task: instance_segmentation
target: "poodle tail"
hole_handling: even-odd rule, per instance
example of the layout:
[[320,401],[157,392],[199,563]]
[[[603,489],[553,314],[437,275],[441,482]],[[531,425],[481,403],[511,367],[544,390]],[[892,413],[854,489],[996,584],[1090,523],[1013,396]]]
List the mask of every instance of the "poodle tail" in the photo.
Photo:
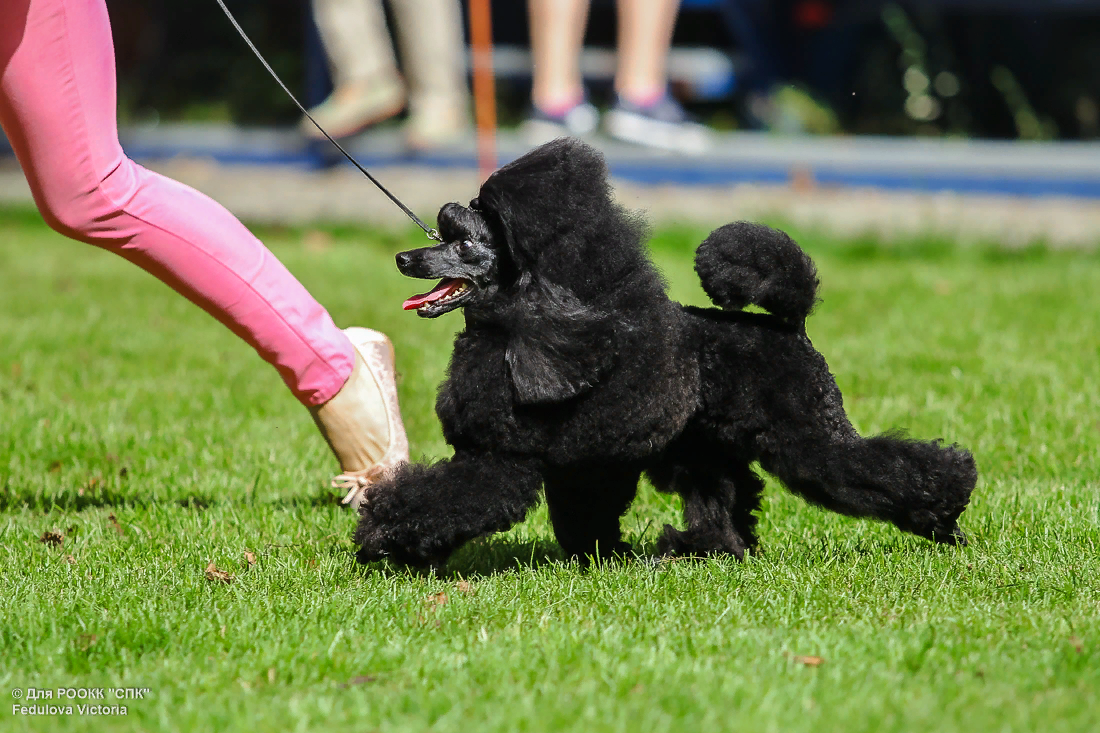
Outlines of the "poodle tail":
[[796,322],[804,321],[814,308],[819,282],[815,266],[809,256],[785,233],[762,225],[748,222],[735,222],[721,227],[710,234],[696,251],[695,267],[704,289],[714,303],[724,309],[739,310],[751,304],[764,308],[773,315]]

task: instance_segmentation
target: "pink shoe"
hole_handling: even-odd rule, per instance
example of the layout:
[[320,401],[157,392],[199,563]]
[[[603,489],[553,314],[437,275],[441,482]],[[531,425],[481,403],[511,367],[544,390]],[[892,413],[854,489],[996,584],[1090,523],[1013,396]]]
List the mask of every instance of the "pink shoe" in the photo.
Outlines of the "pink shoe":
[[395,380],[396,376],[394,350],[385,334],[365,328],[347,328],[345,332],[355,347],[357,355],[355,367],[342,389],[327,402],[309,411],[340,463],[343,472],[332,480],[332,486],[347,491],[342,503],[357,510],[366,499],[370,484],[388,475],[398,466],[409,460],[408,444],[400,413]]

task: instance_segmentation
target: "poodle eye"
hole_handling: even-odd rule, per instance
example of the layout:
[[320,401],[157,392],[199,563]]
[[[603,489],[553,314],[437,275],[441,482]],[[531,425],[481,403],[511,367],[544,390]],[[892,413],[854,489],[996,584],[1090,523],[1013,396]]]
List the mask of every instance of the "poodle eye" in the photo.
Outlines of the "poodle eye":
[[458,244],[458,250],[459,254],[465,254],[470,251],[474,247],[473,243],[469,240],[464,240]]

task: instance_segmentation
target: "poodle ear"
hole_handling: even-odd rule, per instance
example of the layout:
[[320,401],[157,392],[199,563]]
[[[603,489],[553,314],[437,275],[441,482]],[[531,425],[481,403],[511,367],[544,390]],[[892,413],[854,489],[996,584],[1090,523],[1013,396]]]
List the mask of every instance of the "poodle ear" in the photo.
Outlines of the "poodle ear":
[[532,285],[518,301],[506,354],[506,359],[518,403],[526,405],[559,402],[580,395],[594,386],[613,360],[611,347],[614,328],[610,318],[603,312],[583,304],[568,290],[548,283]]
[[608,212],[614,212],[606,162],[598,150],[574,138],[559,138],[535,149],[497,170],[482,185],[473,208],[493,220],[513,260],[521,270],[533,267],[545,251],[559,247],[563,240],[581,241],[606,225]]

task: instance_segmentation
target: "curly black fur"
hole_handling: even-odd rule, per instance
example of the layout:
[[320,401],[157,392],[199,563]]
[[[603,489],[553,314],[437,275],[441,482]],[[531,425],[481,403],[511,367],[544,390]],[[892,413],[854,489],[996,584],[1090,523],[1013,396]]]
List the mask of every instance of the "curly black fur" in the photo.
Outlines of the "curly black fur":
[[[562,139],[541,147],[493,174],[468,208],[450,203],[439,212],[444,244],[398,255],[399,269],[413,277],[444,278],[434,295],[409,304],[428,318],[463,307],[467,326],[456,338],[448,378],[440,387],[436,411],[455,457],[429,466],[410,465],[372,488],[355,535],[362,562],[387,557],[411,564],[439,563],[468,539],[504,529],[522,519],[543,486],[555,533],[566,554],[582,557],[627,551],[618,526],[644,471],[661,490],[681,494],[686,528],[665,527],[661,551],[684,554],[731,553],[740,558],[758,542],[755,528],[763,482],[751,466],[755,462],[811,502],[846,515],[890,521],[901,529],[943,543],[965,543],[957,522],[977,481],[975,462],[966,450],[889,435],[863,438],[851,427],[829,367],[805,334],[804,320],[815,304],[818,281],[812,261],[786,234],[756,224],[736,223],[715,230],[699,248],[695,265],[706,290],[721,310],[684,307],[671,301],[643,246],[643,225],[613,202],[602,156],[578,141]],[[739,310],[751,303],[769,311],[765,314]]]
[[749,305],[757,305],[777,316],[801,322],[809,316],[816,302],[816,294],[819,283],[814,263],[788,235],[760,224],[748,222],[735,222],[721,227],[710,234],[696,251],[695,268],[704,289],[714,303],[725,309],[740,310]]

